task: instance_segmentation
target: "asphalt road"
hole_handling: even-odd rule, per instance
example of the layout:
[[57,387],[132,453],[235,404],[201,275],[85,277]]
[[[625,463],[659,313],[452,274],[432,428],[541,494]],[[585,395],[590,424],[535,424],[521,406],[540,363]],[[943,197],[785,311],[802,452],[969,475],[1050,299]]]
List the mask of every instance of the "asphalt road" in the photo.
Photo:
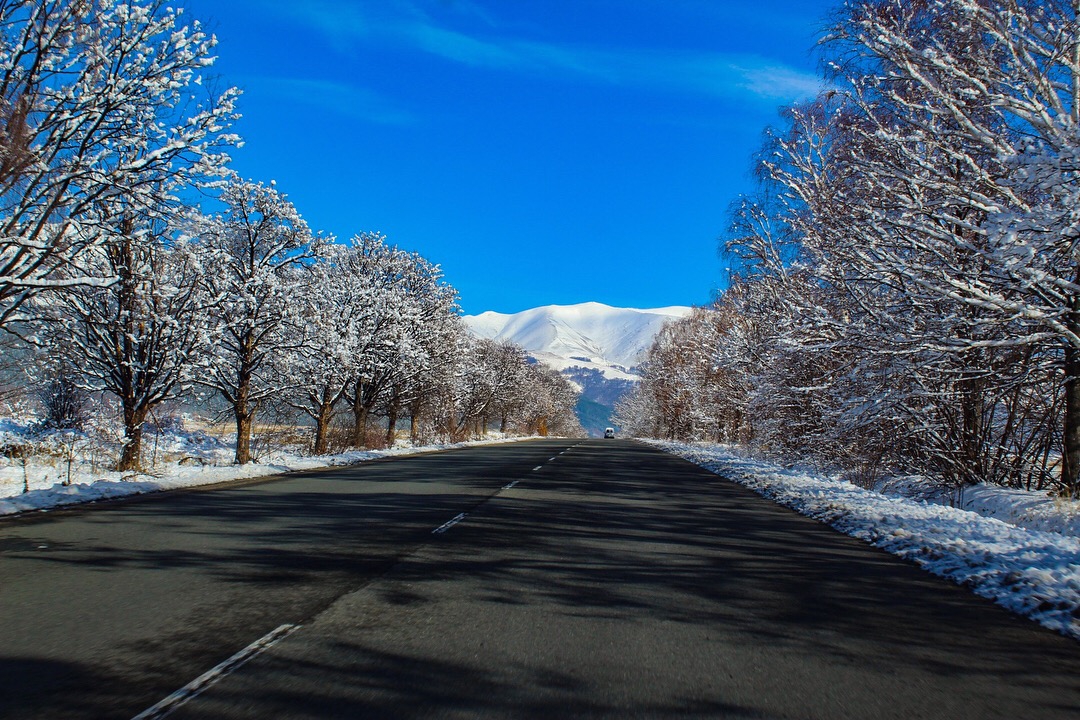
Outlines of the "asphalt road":
[[[605,441],[523,443],[403,459],[213,491],[177,494],[0,523],[0,710],[12,717],[132,717],[250,643],[285,624],[298,629],[176,710],[170,718],[391,717],[1075,718],[1080,715],[1080,646],[890,556],[782,508],[674,457],[632,442]],[[462,513],[466,516],[436,535],[431,531]]]

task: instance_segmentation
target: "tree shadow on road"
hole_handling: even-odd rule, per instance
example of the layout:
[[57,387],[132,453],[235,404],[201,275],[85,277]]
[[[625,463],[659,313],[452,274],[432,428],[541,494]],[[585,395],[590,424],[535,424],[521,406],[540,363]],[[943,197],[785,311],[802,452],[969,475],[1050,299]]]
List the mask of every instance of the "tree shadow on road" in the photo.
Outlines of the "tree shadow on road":
[[[0,676],[6,679],[0,690],[0,718],[48,717],[60,720],[64,718],[110,717],[109,692],[109,678],[84,664],[44,660],[37,658],[0,656]],[[77,695],[52,693],[51,689],[60,686],[77,687],[81,690]]]
[[[554,627],[579,629],[596,622],[614,637],[648,638],[651,631],[710,643],[708,665],[686,671],[728,689],[755,672],[779,695],[804,681],[825,697],[843,680],[862,684],[862,705],[832,699],[834,716],[859,717],[871,706],[878,717],[1064,717],[1080,712],[1080,644],[1046,631],[962,589],[688,463],[642,445],[610,441],[576,447],[572,457],[584,471],[571,478],[559,472],[561,457],[520,478],[510,474],[510,456],[460,462],[471,476],[457,493],[431,482],[439,463],[391,464],[350,474],[294,479],[301,487],[292,493],[224,491],[186,495],[171,503],[124,506],[123,514],[169,535],[201,539],[180,549],[169,543],[139,548],[94,543],[31,556],[35,562],[59,564],[89,572],[180,570],[219,586],[260,589],[237,604],[229,618],[209,618],[177,647],[189,666],[209,666],[195,635],[214,634],[237,649],[286,618],[310,625],[205,698],[198,707],[238,711],[253,694],[282,717],[422,717],[440,707],[446,717],[486,714],[510,717],[624,717],[629,706],[581,669],[551,660]],[[634,704],[638,716],[762,717],[777,709],[771,700],[744,701],[701,680],[693,691],[680,687]],[[496,662],[485,659],[485,631],[514,626],[523,637]],[[765,648],[770,667],[731,667],[720,652],[737,645]],[[470,516],[440,536],[430,531],[462,510]],[[894,697],[898,686],[916,686],[915,699]],[[522,482],[488,501],[495,487],[514,479]],[[430,638],[432,618],[441,618],[443,638]],[[171,650],[166,644],[145,649],[148,657]],[[451,655],[430,650],[440,642],[451,645]],[[790,672],[807,672],[817,677],[783,677]],[[315,649],[333,654],[334,662],[324,661]],[[374,493],[370,483],[388,483]],[[109,523],[108,511],[94,521]]]
[[[763,499],[743,487],[646,448],[624,450],[618,463],[602,456],[603,450],[585,448],[577,452],[595,452],[604,477],[539,476],[482,508],[425,550],[408,557],[371,590],[383,604],[405,604],[411,611],[387,623],[423,622],[430,615],[468,620],[446,605],[469,606],[476,617],[502,617],[506,626],[530,622],[579,628],[575,621],[596,620],[614,625],[698,636],[721,633],[729,643],[767,648],[794,668],[814,668],[822,694],[842,678],[863,684],[863,699],[881,717],[912,717],[926,712],[941,717],[1068,716],[1080,712],[1080,643],[1051,633],[911,564]],[[379,697],[400,699],[425,690],[425,680],[446,674],[419,646],[411,661],[424,670],[401,675],[380,674],[366,664],[355,680],[363,684],[378,678]],[[354,649],[361,656],[389,654],[391,645],[374,641]],[[765,708],[736,703],[718,714],[747,717]],[[657,714],[678,715],[702,698],[687,698]],[[515,684],[501,685],[482,695],[512,699]],[[894,697],[899,685],[918,687],[915,699]],[[452,642],[470,644],[470,633],[446,631]],[[776,666],[772,684],[783,689],[785,667]],[[378,639],[381,626],[364,626],[363,635]],[[466,684],[483,680],[459,668]],[[537,628],[533,638],[543,647],[545,631]],[[603,708],[581,707],[582,715],[598,714]],[[409,662],[405,655],[391,659],[394,666]]]

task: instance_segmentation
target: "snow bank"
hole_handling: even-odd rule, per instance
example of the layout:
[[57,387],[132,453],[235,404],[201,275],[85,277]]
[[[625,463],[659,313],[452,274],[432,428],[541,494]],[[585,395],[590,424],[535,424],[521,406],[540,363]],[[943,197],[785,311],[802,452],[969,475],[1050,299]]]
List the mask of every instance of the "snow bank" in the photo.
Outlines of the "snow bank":
[[[655,442],[657,446],[752,489],[762,495],[899,556],[910,559],[931,572],[953,580],[1015,612],[1029,617],[1047,627],[1080,640],[1080,538],[1019,526],[967,510],[864,489],[850,483],[743,457],[722,446]],[[992,507],[1003,512],[1011,506],[993,492]],[[1014,512],[1028,512],[1020,501],[1012,507]],[[965,501],[978,504],[979,493]]]
[[[147,473],[121,473],[100,469],[74,436],[66,444],[59,435],[53,442],[54,455],[28,457],[24,465],[21,459],[0,458],[0,516],[159,491],[199,486],[297,471],[356,464],[377,458],[425,453],[455,448],[513,441],[506,438],[418,447],[397,447],[383,450],[355,451],[323,456],[303,456],[298,453],[280,452],[268,456],[261,462],[239,466],[231,464],[233,449],[227,442],[199,432],[163,433],[160,452],[181,459],[158,463]],[[25,437],[27,429],[11,419],[0,420],[0,442],[12,443]]]
[[959,498],[952,492],[934,488],[923,478],[900,478],[881,482],[874,486],[876,490],[885,494],[921,498],[933,503],[955,506],[1022,527],[1073,536],[1080,536],[1080,501],[1049,497],[1045,491],[1028,491],[989,485],[977,485],[965,488]]

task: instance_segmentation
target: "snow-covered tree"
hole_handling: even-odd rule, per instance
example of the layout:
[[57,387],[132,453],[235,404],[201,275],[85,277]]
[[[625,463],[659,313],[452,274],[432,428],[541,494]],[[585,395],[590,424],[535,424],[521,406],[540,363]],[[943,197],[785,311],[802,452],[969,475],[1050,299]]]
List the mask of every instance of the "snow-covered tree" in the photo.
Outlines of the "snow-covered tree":
[[505,434],[578,436],[584,433],[574,411],[580,394],[566,377],[532,360],[521,347],[507,341],[470,337],[462,343],[456,366],[456,376],[444,412],[445,433],[452,439],[479,438],[494,427]]
[[882,2],[852,3],[833,33],[845,62],[835,63],[840,77],[846,78],[854,120],[842,124],[849,137],[843,165],[863,198],[874,198],[857,220],[859,253],[851,253],[872,278],[902,288],[909,297],[930,299],[938,311],[939,350],[949,351],[962,415],[960,439],[970,464],[981,454],[977,437],[986,434],[997,364],[994,348],[1016,348],[1020,356],[1054,362],[1063,379],[1061,490],[1071,495],[1080,491],[1080,344],[1077,340],[1078,254],[1073,191],[1078,134],[1077,109],[1078,40],[1077,5],[1074,0],[940,0],[917,4]]
[[729,336],[736,332],[735,323],[742,320],[730,306],[718,304],[710,307],[695,308],[688,316],[665,326],[657,336],[649,350],[644,363],[644,377],[635,390],[617,408],[618,421],[627,431],[637,434],[681,440],[705,439],[723,441],[738,437],[743,417],[742,408],[746,401],[745,390],[741,385],[742,364],[724,365],[721,354],[733,344]]
[[431,439],[445,437],[446,419],[452,405],[453,389],[468,340],[468,331],[458,315],[456,291],[451,291],[440,298],[436,295],[428,305],[430,320],[425,322],[425,329],[418,339],[425,349],[420,363],[412,374],[405,379],[402,396],[410,421],[410,441],[415,444],[422,442],[424,438]]
[[99,211],[120,197],[135,213],[171,205],[184,187],[217,176],[236,137],[226,131],[234,116],[235,88],[216,95],[208,91],[201,76],[214,60],[210,53],[216,41],[195,22],[184,25],[181,13],[156,0],[12,0],[0,3],[0,328],[11,329],[22,319],[29,299],[44,291],[86,285],[103,287],[117,278],[99,275],[100,265],[88,256],[111,239],[117,219]]
[[357,354],[365,340],[364,312],[366,308],[374,304],[373,287],[355,282],[356,278],[349,275],[347,262],[343,262],[348,251],[344,246],[329,244],[321,249],[320,257],[298,273],[298,288],[293,294],[295,304],[294,308],[299,338],[283,357],[283,362],[295,382],[287,397],[289,402],[310,417],[315,425],[313,449],[316,455],[328,452],[328,433],[335,409],[355,371]]
[[452,433],[454,437],[481,436],[493,419],[499,418],[501,431],[506,432],[513,414],[523,415],[533,398],[527,397],[525,390],[528,381],[537,379],[528,375],[528,361],[524,350],[510,342],[479,338],[471,341],[461,360],[456,391],[456,421]]
[[381,413],[387,422],[385,442],[392,445],[398,420],[412,407],[414,414],[419,415],[419,404],[431,393],[429,380],[442,372],[447,352],[453,354],[457,308],[457,292],[442,280],[441,270],[416,253],[406,252],[388,244],[383,235],[370,233],[354,238],[351,259],[354,277],[377,290],[377,301],[367,308],[365,341],[357,351],[353,377],[346,387],[346,397],[354,415],[353,444],[364,444],[369,420],[373,413]]
[[585,434],[574,411],[579,395],[568,379],[555,370],[537,363],[530,363],[525,366],[525,373],[520,391],[524,397],[517,411],[519,431],[525,434],[577,436]]
[[[791,108],[762,155],[763,194],[736,206],[730,250],[741,280],[733,284],[742,316],[736,354],[746,359],[743,383],[754,441],[805,455],[808,449],[841,461],[893,463],[959,483],[983,480],[1044,483],[1055,435],[1062,448],[1060,489],[1074,494],[1071,404],[1072,303],[1076,287],[1076,234],[1071,228],[1077,57],[1076,3],[999,0],[861,0],[846,3],[826,45],[833,88],[815,101]],[[666,402],[694,383],[673,373]],[[675,415],[692,432],[693,418]],[[732,347],[726,331],[720,348]]]
[[200,284],[213,309],[209,319],[212,341],[202,363],[200,383],[221,395],[230,408],[236,423],[236,463],[250,462],[253,420],[261,404],[279,395],[297,381],[283,365],[289,351],[303,345],[307,338],[297,329],[300,307],[297,291],[301,266],[309,259],[315,239],[291,202],[272,186],[232,178],[219,196],[225,208],[220,214],[199,219],[192,231],[203,271]]
[[379,403],[387,421],[386,444],[393,444],[398,421],[407,413],[411,415],[411,435],[417,435],[419,422],[430,399],[437,395],[437,385],[451,378],[449,371],[455,360],[456,339],[464,333],[457,315],[457,292],[441,281],[441,270],[416,255],[406,281],[407,301],[402,310],[400,333],[395,355],[383,372],[384,393]]
[[[405,406],[412,414],[415,437],[422,408],[436,388],[440,359],[455,342],[446,332],[448,325],[457,326],[453,291],[438,282],[437,272],[418,256],[388,246],[381,235],[370,233],[356,237],[349,245],[325,244],[318,260],[305,269],[305,287],[298,304],[304,339],[287,357],[290,373],[297,381],[291,397],[315,421],[315,452],[327,451],[327,431],[337,403],[360,386],[361,418],[353,432],[362,441],[367,413],[390,397],[395,413]],[[365,398],[364,389],[381,389]]]
[[172,239],[169,227],[159,220],[129,216],[120,219],[114,233],[84,257],[80,272],[98,278],[116,278],[115,282],[98,285],[75,285],[53,299],[48,308],[49,317],[43,332],[51,352],[73,370],[86,390],[106,392],[116,397],[121,410],[126,439],[116,468],[122,471],[140,470],[143,425],[154,408],[178,395],[190,384],[193,361],[206,342],[206,297],[197,291],[200,269],[188,243]]

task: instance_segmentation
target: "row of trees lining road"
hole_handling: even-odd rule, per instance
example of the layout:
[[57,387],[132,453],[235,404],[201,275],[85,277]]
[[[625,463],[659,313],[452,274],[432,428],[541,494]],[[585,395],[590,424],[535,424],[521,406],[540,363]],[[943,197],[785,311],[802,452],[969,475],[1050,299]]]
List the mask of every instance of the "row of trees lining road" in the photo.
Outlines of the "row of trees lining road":
[[759,191],[732,206],[732,230],[723,248],[733,264],[731,286],[713,307],[699,311],[660,337],[650,356],[648,378],[621,409],[623,422],[647,435],[739,441],[782,455],[839,462],[867,481],[884,470],[918,472],[954,485],[985,481],[1080,496],[1080,187],[1080,33],[1077,0],[853,0],[843,5],[822,44],[828,89],[813,101],[787,108],[784,129],[771,133],[761,154]]
[[458,438],[481,433],[496,419],[504,432],[580,431],[573,419],[574,394],[568,383],[537,370],[518,349],[471,339],[460,320],[456,293],[426,259],[392,246],[379,234],[363,234],[344,244],[312,231],[286,196],[271,185],[242,180],[227,169],[228,150],[241,144],[232,130],[237,89],[212,92],[201,74],[212,64],[213,38],[157,0],[15,0],[0,3],[0,329],[26,343],[3,351],[36,359],[31,372],[67,398],[71,385],[115,398],[126,434],[117,469],[140,469],[143,426],[156,407],[179,398],[226,407],[236,426],[236,462],[249,462],[255,415],[269,403],[287,403],[312,421],[314,453],[327,452],[330,422],[345,405],[352,407],[351,446],[364,446],[377,419],[391,444],[400,418],[411,418],[412,438]]

